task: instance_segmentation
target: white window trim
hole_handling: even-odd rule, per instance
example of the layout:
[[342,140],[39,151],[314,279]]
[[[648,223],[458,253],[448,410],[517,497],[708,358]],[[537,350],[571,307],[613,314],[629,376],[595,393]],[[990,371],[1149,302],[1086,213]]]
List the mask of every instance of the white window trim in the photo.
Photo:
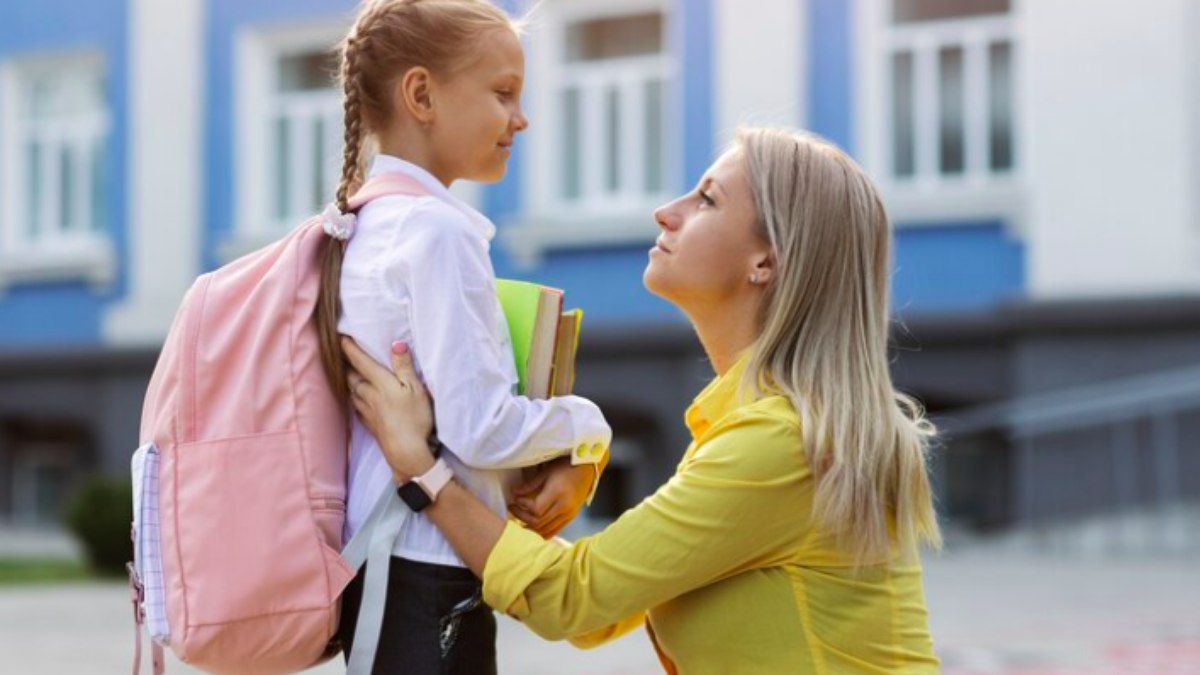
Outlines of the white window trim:
[[[28,241],[24,234],[28,225],[21,196],[25,194],[22,164],[22,141],[24,137],[21,105],[24,80],[40,73],[68,67],[88,68],[103,73],[106,63],[100,54],[87,52],[60,54],[0,62],[0,292],[15,284],[47,281],[84,280],[100,290],[108,287],[116,277],[116,254],[110,235],[105,232],[82,232],[48,242]],[[105,134],[111,135],[111,107],[107,105],[101,122]]]
[[278,89],[276,64],[280,57],[289,54],[331,48],[345,35],[350,26],[343,20],[326,21],[242,29],[235,38],[234,68],[235,74],[233,147],[233,177],[234,229],[225,236],[218,246],[217,260],[227,262],[278,239],[282,232],[272,228],[271,201],[270,146],[268,141],[272,130],[264,125],[269,118],[271,98]]
[[[892,221],[907,227],[938,227],[948,222],[985,224],[1000,218],[1009,230],[1019,235],[1026,227],[1029,191],[1025,186],[1025,151],[1030,139],[1023,109],[1026,78],[1020,28],[1021,0],[1012,0],[1009,14],[1003,18],[967,18],[893,27],[890,21],[890,0],[864,0],[854,3],[856,33],[854,60],[855,83],[855,136],[859,139],[858,158],[882,191]],[[936,143],[915,146],[918,176],[911,180],[897,180],[892,177],[891,112],[889,66],[893,48],[904,45],[927,45],[939,35],[967,36],[967,43],[985,42],[1000,33],[1011,43],[1013,169],[997,174],[986,169],[986,154],[977,150],[985,145],[987,129],[971,112],[983,97],[969,92],[965,95],[967,148],[966,170],[959,176],[921,174],[921,167],[936,164]],[[936,132],[937,121],[935,116],[918,116],[914,123],[927,134]],[[987,67],[965,53],[964,69]],[[970,76],[966,78],[966,87],[972,87]]]
[[[527,80],[531,85],[526,100],[533,123],[525,139],[528,151],[524,162],[523,211],[499,235],[519,267],[535,266],[548,251],[653,242],[657,234],[651,216],[652,210],[678,191],[680,151],[682,140],[682,116],[680,80],[674,24],[678,19],[677,9],[670,0],[560,0],[539,5],[536,29],[527,41]],[[562,37],[568,24],[579,21],[651,13],[661,13],[664,20],[663,52],[666,56],[664,106],[669,134],[663,156],[665,178],[661,194],[613,203],[563,206],[558,200],[557,186],[562,118],[555,107],[559,91]],[[595,156],[586,139],[581,153],[584,157]],[[623,153],[624,157],[638,156],[627,149]]]

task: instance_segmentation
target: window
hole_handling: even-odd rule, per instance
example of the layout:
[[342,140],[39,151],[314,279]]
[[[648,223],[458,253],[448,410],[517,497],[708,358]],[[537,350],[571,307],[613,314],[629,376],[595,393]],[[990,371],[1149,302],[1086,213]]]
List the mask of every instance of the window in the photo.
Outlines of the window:
[[343,117],[340,93],[334,86],[334,77],[337,71],[337,57],[326,50],[281,55],[276,61],[277,83],[270,106],[269,123],[272,133],[265,139],[270,143],[271,169],[272,221],[278,229],[287,229],[323,208],[324,204],[332,200],[340,176],[342,128]]
[[78,448],[57,444],[41,443],[27,445],[14,457],[10,488],[13,501],[12,521],[24,525],[50,525],[59,523],[77,473],[74,461]]
[[73,276],[81,274],[105,281],[113,272],[107,222],[107,152],[110,123],[104,71],[100,59],[80,56],[45,59],[6,64],[0,77],[0,98],[3,102],[3,167],[0,187],[5,205],[1,214],[3,235],[0,283],[16,277]]
[[673,3],[659,0],[554,0],[539,6],[539,28],[527,41],[528,87],[525,104],[534,123],[523,142],[528,144],[529,161],[523,163],[525,199],[519,221],[500,232],[506,246],[520,265],[533,265],[549,249],[635,244],[652,240],[654,233],[646,215],[678,190],[678,153],[680,131],[676,57],[672,41]]
[[934,181],[965,176],[980,178],[1013,170],[1012,29],[1009,0],[892,0],[887,53],[891,122],[888,129],[889,173],[893,179]]
[[556,90],[557,113],[562,122],[560,135],[559,180],[554,192],[564,204],[600,207],[613,202],[638,203],[662,195],[667,182],[665,158],[668,150],[664,96],[669,70],[664,47],[664,16],[660,13],[646,13],[637,15],[575,20],[566,24],[561,34],[563,53]]
[[334,46],[347,28],[338,23],[248,30],[238,36],[235,60],[236,75],[234,188],[236,230],[224,244],[221,257],[227,260],[267,243],[320,210],[333,199],[341,171],[343,124],[341,97],[336,81],[338,58]]

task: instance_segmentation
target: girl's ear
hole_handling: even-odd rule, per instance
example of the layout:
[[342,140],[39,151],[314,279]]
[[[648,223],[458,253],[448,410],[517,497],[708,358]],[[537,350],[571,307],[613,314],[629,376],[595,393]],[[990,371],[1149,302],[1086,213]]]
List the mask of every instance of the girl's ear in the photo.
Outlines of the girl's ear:
[[405,111],[420,123],[427,124],[433,120],[433,110],[432,93],[433,83],[430,71],[422,66],[416,66],[409,69],[397,82],[393,91],[393,109]]

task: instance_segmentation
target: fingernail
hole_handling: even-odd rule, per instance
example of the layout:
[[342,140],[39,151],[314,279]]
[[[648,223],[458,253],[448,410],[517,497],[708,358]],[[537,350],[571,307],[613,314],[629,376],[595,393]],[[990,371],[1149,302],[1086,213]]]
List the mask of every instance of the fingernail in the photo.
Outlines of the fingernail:
[[391,347],[393,352],[398,355],[404,355],[408,353],[409,349],[408,345],[404,342],[400,341],[397,341],[392,343]]

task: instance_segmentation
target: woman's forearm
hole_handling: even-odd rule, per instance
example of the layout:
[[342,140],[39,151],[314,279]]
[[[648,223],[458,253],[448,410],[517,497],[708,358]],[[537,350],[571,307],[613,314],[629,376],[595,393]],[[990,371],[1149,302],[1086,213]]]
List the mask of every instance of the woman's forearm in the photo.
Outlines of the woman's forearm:
[[475,575],[481,578],[488,558],[504,531],[506,521],[495,513],[474,495],[455,481],[451,481],[440,493],[436,502],[425,511],[454,549]]

